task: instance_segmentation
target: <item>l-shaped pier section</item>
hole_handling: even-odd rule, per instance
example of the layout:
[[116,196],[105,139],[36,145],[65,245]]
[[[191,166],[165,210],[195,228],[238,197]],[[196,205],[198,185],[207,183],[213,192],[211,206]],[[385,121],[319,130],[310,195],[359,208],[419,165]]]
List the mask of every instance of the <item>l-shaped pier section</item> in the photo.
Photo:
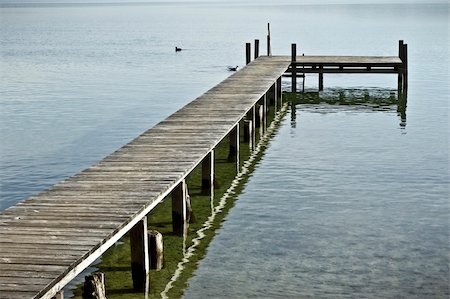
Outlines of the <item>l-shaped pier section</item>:
[[[263,131],[266,125],[266,114],[269,103],[277,105],[281,104],[281,76],[290,71],[296,79],[297,67],[302,67],[302,73],[308,73],[304,68],[310,65],[312,70],[320,69],[320,61],[330,61],[337,58],[327,58],[287,56],[262,56],[250,62],[247,44],[247,65],[169,117],[91,167],[5,210],[0,213],[0,298],[51,298],[61,295],[62,288],[97,259],[126,233],[130,233],[133,284],[137,289],[145,285],[149,267],[147,214],[166,197],[172,195],[172,205],[173,231],[178,234],[185,233],[188,205],[185,179],[197,165],[202,165],[202,187],[207,191],[214,187],[214,149],[223,138],[229,138],[230,152],[239,166],[239,128],[243,127],[248,140],[255,142],[255,126],[260,125]],[[403,76],[405,63],[400,56],[384,66]],[[340,58],[336,70],[348,68]],[[374,69],[371,59],[364,67]]]

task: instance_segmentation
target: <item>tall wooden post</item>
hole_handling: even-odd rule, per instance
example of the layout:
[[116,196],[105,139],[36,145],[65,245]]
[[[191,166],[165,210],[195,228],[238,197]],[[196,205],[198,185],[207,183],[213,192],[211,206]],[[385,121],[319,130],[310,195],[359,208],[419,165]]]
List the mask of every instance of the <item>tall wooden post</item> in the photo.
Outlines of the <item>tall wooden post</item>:
[[402,62],[402,66],[398,69],[398,94],[402,93],[403,92],[403,88],[404,70],[404,56],[403,58],[404,50],[404,42],[403,40],[399,40],[399,44],[398,55],[399,57]]
[[267,56],[271,56],[271,42],[270,27],[270,23],[266,24],[268,25],[268,29],[267,42]]
[[405,93],[407,92],[408,84],[408,59],[407,48],[407,44],[404,44],[403,47],[403,60],[404,70],[403,87],[403,92]]
[[319,82],[318,84],[319,86],[319,91],[322,91],[323,89],[323,65],[320,65],[319,68],[319,74],[318,72],[319,78],[318,77]]
[[291,76],[292,74],[291,81],[291,92],[296,93],[297,91],[296,87],[297,85],[296,78],[297,80],[296,67],[296,54],[297,56],[296,44],[291,44],[291,71],[292,69]]
[[258,58],[259,56],[259,39],[255,39],[254,43],[255,42],[254,48],[255,46],[254,51],[254,59]]
[[251,61],[251,43],[246,43],[246,64],[249,64]]
[[133,288],[137,291],[143,291],[147,289],[149,268],[149,256],[148,245],[147,222],[147,217],[145,217],[137,223],[129,232],[131,253],[131,267],[133,284]]
[[212,193],[214,186],[213,188],[214,180],[214,150],[212,150],[204,159],[202,162],[202,193],[204,194],[208,194]]
[[187,192],[186,191],[187,187],[184,179],[179,185],[174,188],[172,192],[172,219],[173,231],[176,235],[180,236],[184,235],[185,230],[187,227],[187,217],[186,196]]

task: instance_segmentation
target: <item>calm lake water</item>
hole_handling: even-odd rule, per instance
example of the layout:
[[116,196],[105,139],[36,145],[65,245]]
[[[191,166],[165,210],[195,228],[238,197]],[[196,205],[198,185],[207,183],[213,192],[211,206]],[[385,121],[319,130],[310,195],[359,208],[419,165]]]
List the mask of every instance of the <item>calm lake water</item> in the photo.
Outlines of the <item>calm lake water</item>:
[[[267,22],[271,22],[273,54],[290,54],[290,43],[297,42],[299,53],[349,55],[397,55],[398,39],[404,39],[409,48],[409,85],[406,121],[400,119],[395,107],[377,109],[369,105],[349,106],[322,104],[292,106],[242,193],[218,232],[185,291],[185,298],[448,298],[449,294],[449,75],[448,4],[406,5],[333,5],[323,6],[279,5],[274,1],[264,5],[191,3],[145,4],[0,5],[0,104],[0,211],[89,166],[169,115],[228,76],[227,65],[244,65],[245,43],[260,38],[263,50]],[[389,75],[325,76],[325,89],[321,96],[334,96],[339,93],[388,96],[396,87],[396,77]],[[310,75],[305,83],[308,90],[317,89],[317,79]],[[174,46],[185,48],[181,53],[175,53]]]

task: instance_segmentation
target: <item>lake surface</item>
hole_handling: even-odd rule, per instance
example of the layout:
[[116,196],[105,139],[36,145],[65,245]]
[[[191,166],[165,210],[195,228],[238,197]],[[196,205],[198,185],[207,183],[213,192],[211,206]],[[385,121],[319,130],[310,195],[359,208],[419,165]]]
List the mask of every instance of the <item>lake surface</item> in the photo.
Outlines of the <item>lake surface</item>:
[[[299,53],[347,55],[397,55],[398,39],[404,39],[409,48],[409,84],[406,121],[397,114],[396,107],[379,109],[369,105],[347,106],[326,104],[298,104],[292,107],[238,200],[226,218],[185,291],[187,298],[449,298],[449,93],[448,4],[408,5],[342,5],[314,6],[265,4],[181,3],[160,4],[51,4],[8,5],[0,4],[0,105],[0,209],[4,209],[87,167],[132,139],[228,76],[227,65],[244,65],[246,43],[258,37],[264,50],[267,21],[271,23],[273,54],[290,54],[290,43],[296,41]],[[396,76],[386,75],[325,75],[323,97],[344,93],[357,97],[361,94],[386,97],[396,88]],[[317,78],[308,76],[305,85],[309,91],[317,89]],[[183,52],[175,53],[175,45],[184,48]]]

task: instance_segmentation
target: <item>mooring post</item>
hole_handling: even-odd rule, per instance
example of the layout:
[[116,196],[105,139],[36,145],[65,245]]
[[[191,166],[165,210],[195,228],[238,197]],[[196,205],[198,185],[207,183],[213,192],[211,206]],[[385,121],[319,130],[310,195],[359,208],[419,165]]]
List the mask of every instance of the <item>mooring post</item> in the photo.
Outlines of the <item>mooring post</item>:
[[85,275],[85,280],[83,288],[82,298],[85,299],[106,299],[105,282],[105,277],[104,273],[100,272],[95,272],[91,274],[86,276]]
[[147,288],[146,286],[148,281],[149,265],[148,243],[147,224],[147,218],[146,216],[136,224],[129,232],[131,253],[131,267],[133,284],[133,288],[138,291],[143,291]]
[[318,85],[319,91],[322,91],[323,89],[323,65],[319,65],[319,71],[318,75],[319,77],[319,81]]
[[251,43],[246,43],[246,64],[249,64],[251,61]]
[[296,81],[297,77],[296,70],[296,54],[297,56],[296,44],[292,43],[294,44],[291,44],[291,86],[291,92],[296,93],[297,91],[297,87],[296,89],[297,84]]
[[403,56],[404,62],[403,60],[404,70],[403,87],[403,92],[405,93],[407,92],[408,84],[408,59],[407,48],[407,44],[404,44],[403,47],[404,48],[403,52]]
[[186,188],[187,188],[185,180],[183,180],[173,189],[172,194],[172,223],[174,235],[175,234],[179,236],[183,236],[186,228],[187,228],[187,218],[186,195]]
[[400,59],[402,62],[402,64],[397,71],[398,71],[398,93],[399,95],[403,92],[404,66],[404,60],[403,56],[404,52],[404,42],[403,40],[399,40],[399,44],[398,55]]
[[209,194],[213,192],[214,184],[214,150],[211,150],[202,161],[202,193],[205,194]]
[[259,56],[259,39],[255,39],[254,52],[254,59],[258,58]]
[[149,230],[148,233],[148,237],[149,257],[150,269],[161,270],[163,267],[164,260],[163,247],[163,237],[161,233],[155,230]]

